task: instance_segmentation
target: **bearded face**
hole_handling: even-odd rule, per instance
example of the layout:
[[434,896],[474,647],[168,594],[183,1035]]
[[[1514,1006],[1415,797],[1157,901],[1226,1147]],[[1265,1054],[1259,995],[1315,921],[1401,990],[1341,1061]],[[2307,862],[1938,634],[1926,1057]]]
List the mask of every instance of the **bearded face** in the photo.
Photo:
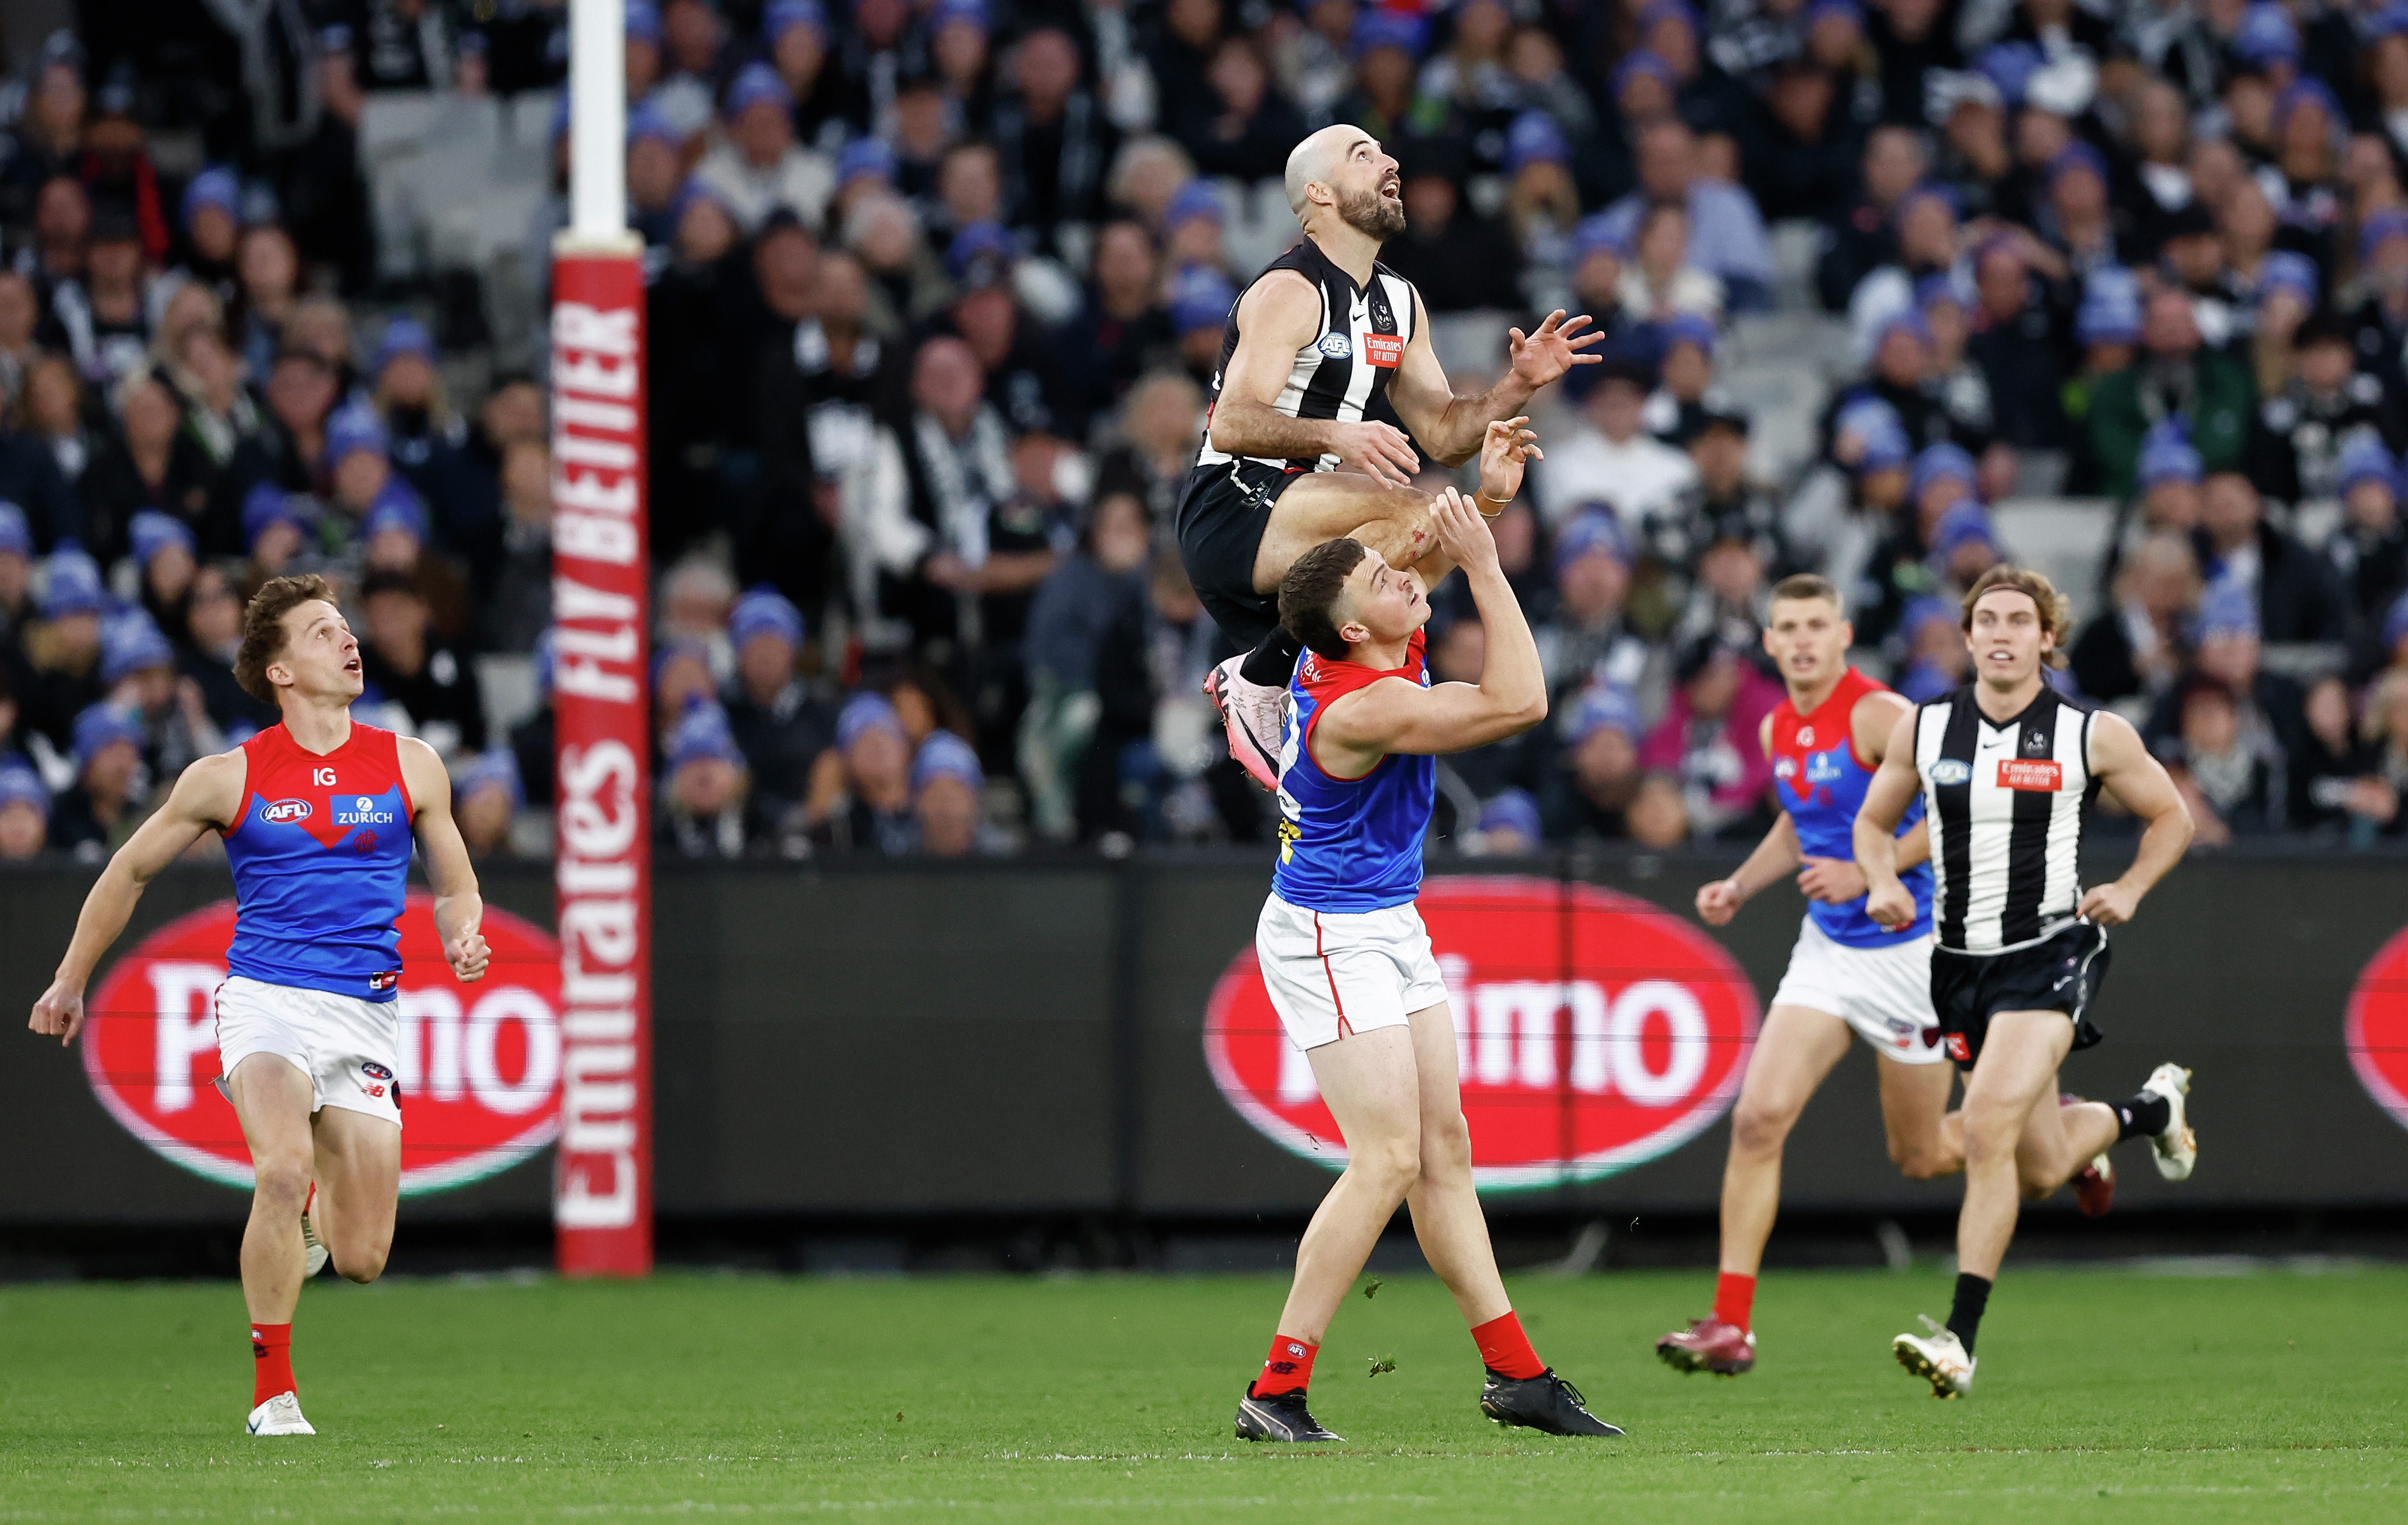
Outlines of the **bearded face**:
[[1337,201],[1337,209],[1342,220],[1350,226],[1369,237],[1383,242],[1402,233],[1406,226],[1405,210],[1395,181],[1391,180],[1386,184],[1354,193],[1340,192]]

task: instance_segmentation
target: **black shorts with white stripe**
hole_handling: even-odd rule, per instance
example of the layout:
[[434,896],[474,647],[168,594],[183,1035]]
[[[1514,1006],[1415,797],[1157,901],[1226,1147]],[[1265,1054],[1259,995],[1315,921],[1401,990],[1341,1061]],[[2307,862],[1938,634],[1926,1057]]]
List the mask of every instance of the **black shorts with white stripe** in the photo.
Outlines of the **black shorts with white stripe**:
[[1277,597],[1255,592],[1253,583],[1254,565],[1278,496],[1304,474],[1249,459],[1192,467],[1176,511],[1175,529],[1182,563],[1204,610],[1240,651],[1253,650],[1278,624]]
[[1947,1053],[1961,1070],[1970,1070],[1980,1054],[1991,1017],[2001,1012],[2060,1011],[2074,1022],[2072,1051],[2099,1044],[2104,1036],[2089,1018],[2089,1010],[2109,971],[2111,958],[2105,928],[2087,922],[2076,922],[2036,942],[1998,954],[1971,955],[1936,946],[1931,961],[1931,997]]

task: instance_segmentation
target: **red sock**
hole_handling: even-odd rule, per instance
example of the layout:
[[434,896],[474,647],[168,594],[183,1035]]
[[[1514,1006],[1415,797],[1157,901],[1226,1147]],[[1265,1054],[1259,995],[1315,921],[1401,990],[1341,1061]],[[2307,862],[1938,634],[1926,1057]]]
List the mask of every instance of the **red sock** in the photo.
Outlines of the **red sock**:
[[1510,1312],[1470,1330],[1485,1367],[1509,1378],[1525,1379],[1541,1375],[1546,1369],[1537,1357],[1514,1312]]
[[1319,1346],[1287,1335],[1275,1335],[1262,1371],[1253,1387],[1256,1396],[1305,1391]]
[[1718,1277],[1713,1310],[1713,1318],[1744,1331],[1750,1330],[1753,1299],[1756,1278],[1751,1275],[1724,1272]]
[[255,1360],[254,1407],[280,1393],[297,1390],[290,1361],[291,1324],[270,1324],[253,1323],[251,1327],[251,1346]]

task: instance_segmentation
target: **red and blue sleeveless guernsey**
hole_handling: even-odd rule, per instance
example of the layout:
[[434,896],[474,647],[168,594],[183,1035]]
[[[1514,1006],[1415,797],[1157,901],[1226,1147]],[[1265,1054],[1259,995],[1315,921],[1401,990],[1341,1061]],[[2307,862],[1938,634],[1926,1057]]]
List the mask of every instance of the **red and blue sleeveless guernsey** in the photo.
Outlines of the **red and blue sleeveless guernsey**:
[[323,756],[303,750],[280,723],[243,742],[247,771],[244,799],[224,837],[237,900],[236,928],[227,957],[230,973],[267,983],[390,1003],[398,996],[398,928],[413,846],[411,806],[394,732],[353,722],[347,742]]
[[[1889,691],[1851,666],[1833,691],[1813,712],[1801,716],[1785,698],[1771,714],[1771,745],[1778,798],[1793,823],[1804,856],[1854,860],[1853,826],[1874,770],[1856,754],[1852,727],[1854,708],[1865,695]],[[1886,947],[1926,935],[1931,928],[1932,871],[1928,861],[1901,872],[1900,880],[1915,899],[1916,918],[1908,928],[1891,932],[1867,915],[1864,899],[1840,905],[1810,900],[1808,912],[1821,931],[1834,942],[1855,947]],[[1898,829],[1902,837],[1924,814],[1924,805],[1919,791]]]
[[1424,631],[1410,637],[1405,666],[1390,671],[1304,652],[1290,684],[1291,706],[1281,755],[1279,850],[1272,892],[1299,909],[1336,914],[1370,912],[1414,900],[1423,876],[1423,844],[1435,807],[1437,763],[1433,755],[1385,755],[1367,773],[1352,780],[1331,776],[1311,756],[1312,729],[1330,703],[1383,678],[1400,677],[1429,687]]

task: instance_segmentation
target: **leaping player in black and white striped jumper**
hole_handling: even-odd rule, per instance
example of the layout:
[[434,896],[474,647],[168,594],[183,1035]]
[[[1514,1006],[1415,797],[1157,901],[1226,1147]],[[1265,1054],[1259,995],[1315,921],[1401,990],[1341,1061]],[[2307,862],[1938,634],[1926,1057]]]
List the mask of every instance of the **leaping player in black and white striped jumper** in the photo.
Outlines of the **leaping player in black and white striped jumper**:
[[[2122,717],[2065,698],[2043,680],[2042,666],[2059,666],[2073,619],[2069,602],[2038,572],[2003,565],[1982,575],[1963,600],[1962,622],[1975,671],[1971,683],[1900,718],[1856,820],[1854,852],[1869,884],[1868,914],[1885,926],[1910,925],[1917,910],[1897,870],[1896,827],[1918,789],[1927,801],[1935,871],[1931,998],[1950,1056],[1968,1075],[1962,1102],[1966,1186],[1957,1238],[1959,1274],[1948,1322],[1894,1340],[1896,1358],[1946,1399],[1971,1390],[1977,1328],[2018,1216],[2018,1194],[2045,1197],[2113,1144],[2139,1136],[2153,1140],[2159,1173],[2173,1181],[2191,1174],[2197,1144],[2186,1117],[2189,1071],[2160,1064],[2136,1095],[2122,1102],[2059,1106],[2057,1072],[2068,1053],[2100,1042],[2090,1009],[2110,965],[2106,928],[2130,921],[2142,899],[2180,859],[2193,837],[2192,822],[2170,777]],[[2077,873],[2087,807],[2102,786],[2146,826],[2133,860],[2121,878],[2083,890]]]
[[[1381,246],[1405,229],[1398,163],[1362,128],[1336,124],[1311,135],[1291,152],[1283,184],[1306,237],[1257,275],[1229,313],[1201,447],[1175,513],[1182,557],[1206,611],[1246,653],[1220,664],[1205,685],[1224,717],[1232,755],[1265,789],[1275,790],[1288,684],[1302,648],[1279,624],[1277,591],[1287,569],[1306,550],[1350,537],[1401,570],[1436,545],[1431,496],[1411,486],[1419,466],[1415,439],[1442,465],[1460,465],[1479,452],[1490,423],[1516,418],[1534,393],[1578,365],[1598,363],[1587,317],[1554,312],[1530,333],[1508,330],[1509,368],[1481,396],[1455,396],[1427,334],[1426,312],[1412,284],[1376,261]],[[1484,479],[1476,507],[1493,519],[1512,493]],[[1406,430],[1366,416],[1383,394]]]

